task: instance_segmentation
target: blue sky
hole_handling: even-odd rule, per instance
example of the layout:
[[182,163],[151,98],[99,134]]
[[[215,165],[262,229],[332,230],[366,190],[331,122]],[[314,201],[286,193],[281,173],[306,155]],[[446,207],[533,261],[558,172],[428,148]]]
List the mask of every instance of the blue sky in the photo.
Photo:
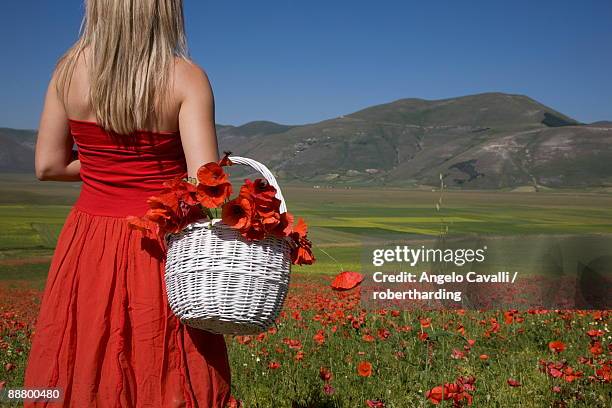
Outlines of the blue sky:
[[[291,1],[207,1],[185,0],[187,34],[192,58],[208,72],[215,93],[218,123],[239,125],[252,120],[264,119],[289,124],[314,122],[354,111],[372,105],[407,97],[434,99],[491,91],[525,94],[580,121],[612,120],[612,4],[609,0],[593,1],[407,1],[313,0]],[[83,10],[82,1],[1,1],[0,9],[0,127],[36,128],[48,79],[57,58],[76,40]]]

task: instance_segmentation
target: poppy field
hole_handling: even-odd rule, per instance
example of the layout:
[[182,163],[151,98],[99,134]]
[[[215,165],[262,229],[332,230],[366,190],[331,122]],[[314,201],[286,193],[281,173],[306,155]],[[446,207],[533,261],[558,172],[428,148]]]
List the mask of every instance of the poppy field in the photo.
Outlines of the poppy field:
[[[431,406],[552,407],[609,407],[612,400],[612,337],[610,330],[611,312],[555,311],[496,311],[402,312],[391,309],[365,313],[360,307],[359,288],[342,292],[333,291],[330,287],[331,276],[294,273],[286,306],[276,326],[259,335],[227,337],[233,376],[233,407],[427,407]],[[3,281],[0,290],[0,359],[2,374],[0,386],[18,387],[22,377],[41,290],[19,281]],[[36,270],[35,264],[23,264],[26,269]],[[19,264],[5,265],[5,269],[19,268]]]
[[258,336],[236,336],[229,341],[236,397],[235,406],[242,406],[333,407],[424,407],[430,406],[555,407],[608,407],[612,401],[612,336],[609,331],[612,315],[608,312],[557,311],[494,311],[404,312],[395,310],[363,311],[360,306],[359,288],[344,292],[333,292],[329,286],[331,279],[325,275],[317,278],[300,274],[294,277],[289,299],[277,326]]
[[[435,210],[439,192],[374,189],[313,189],[309,187],[294,187],[284,190],[289,209],[307,220],[317,262],[312,266],[294,267],[287,302],[276,326],[259,335],[227,337],[232,373],[232,407],[461,407],[608,407],[612,405],[612,315],[610,311],[547,310],[435,311],[363,310],[360,303],[360,287],[344,291],[332,291],[331,281],[340,270],[360,270],[360,248],[363,238],[384,237],[391,232],[407,232],[431,235],[448,226],[449,232],[541,233],[612,232],[612,194],[575,193],[450,192],[444,196],[442,211]],[[17,201],[11,193],[0,205],[0,227],[4,231],[0,241],[0,388],[21,386],[29,343],[56,235],[75,193],[63,183],[37,190],[36,184],[1,182],[4,191],[23,189],[27,200]]]

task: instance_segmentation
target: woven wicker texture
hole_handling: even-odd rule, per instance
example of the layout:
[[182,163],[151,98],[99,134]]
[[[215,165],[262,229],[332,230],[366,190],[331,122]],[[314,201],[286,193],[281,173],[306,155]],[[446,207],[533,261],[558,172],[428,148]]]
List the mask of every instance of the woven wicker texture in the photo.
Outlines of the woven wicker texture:
[[[249,241],[242,237],[238,231],[224,224],[221,220],[216,219],[211,222],[197,222],[189,225],[180,233],[166,235],[168,247],[165,270],[166,289],[171,310],[184,324],[214,333],[227,334],[254,334],[264,331],[273,324],[280,312],[287,294],[291,267],[289,242],[285,239],[270,237],[260,241]],[[253,160],[232,155],[231,161],[236,164],[248,165],[260,172],[277,191],[276,197],[281,201],[281,213],[286,211],[285,201],[274,177],[264,165]]]

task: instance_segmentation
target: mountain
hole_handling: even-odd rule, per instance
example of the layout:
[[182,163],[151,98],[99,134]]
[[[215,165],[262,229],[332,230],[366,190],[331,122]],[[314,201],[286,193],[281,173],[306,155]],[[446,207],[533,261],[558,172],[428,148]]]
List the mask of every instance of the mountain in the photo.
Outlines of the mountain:
[[281,179],[307,181],[313,184],[367,184],[401,186],[438,185],[441,173],[447,186],[462,188],[512,188],[526,185],[534,187],[612,186],[612,131],[602,126],[586,126],[525,96],[499,93],[487,93],[443,100],[404,99],[364,109],[354,113],[312,124],[292,128],[280,133],[245,139],[233,144],[231,138],[220,138],[222,148],[244,156],[254,157],[270,166]]
[[[265,121],[250,122],[241,126],[217,125],[220,149],[256,159],[266,164],[281,180],[305,182],[315,185],[339,184],[346,185],[437,186],[441,173],[448,187],[476,189],[513,188],[527,186],[537,189],[541,187],[583,187],[612,186],[612,128],[607,121],[585,125],[526,96],[500,93],[485,93],[441,100],[404,99],[363,109],[353,113],[311,124],[294,126]],[[0,151],[28,150],[19,141],[22,136],[33,147],[31,134],[21,130],[20,136],[0,137]],[[31,171],[32,152],[27,157],[14,155],[9,164],[3,163],[2,171]]]
[[431,126],[459,126],[482,127],[521,127],[533,125],[560,126],[577,124],[576,121],[537,102],[525,96],[499,93],[487,93],[454,98],[431,101],[420,99],[403,99],[393,102],[367,108],[347,116],[375,122],[384,122],[424,127]]
[[590,124],[587,126],[594,127],[598,127],[611,128],[612,126],[612,121],[598,121]]
[[36,139],[36,130],[19,130],[7,128],[0,128],[0,172],[34,172],[34,150]]

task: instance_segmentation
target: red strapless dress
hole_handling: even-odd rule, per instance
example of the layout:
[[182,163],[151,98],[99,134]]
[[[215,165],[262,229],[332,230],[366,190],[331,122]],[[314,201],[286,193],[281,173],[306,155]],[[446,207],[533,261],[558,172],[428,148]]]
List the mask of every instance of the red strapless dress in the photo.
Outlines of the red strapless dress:
[[146,198],[161,191],[163,181],[186,174],[186,164],[178,132],[138,132],[131,136],[117,136],[105,131],[97,123],[70,120],[70,129],[78,148],[81,165],[82,190],[69,214],[59,237],[48,275],[25,374],[24,388],[59,387],[63,392],[63,403],[26,403],[24,407],[149,407],[153,408],[176,407],[225,407],[230,395],[230,373],[224,337],[182,325],[169,308],[165,291],[163,242],[158,238],[147,238],[141,232],[128,227],[125,217],[129,215],[143,215],[147,209]]

